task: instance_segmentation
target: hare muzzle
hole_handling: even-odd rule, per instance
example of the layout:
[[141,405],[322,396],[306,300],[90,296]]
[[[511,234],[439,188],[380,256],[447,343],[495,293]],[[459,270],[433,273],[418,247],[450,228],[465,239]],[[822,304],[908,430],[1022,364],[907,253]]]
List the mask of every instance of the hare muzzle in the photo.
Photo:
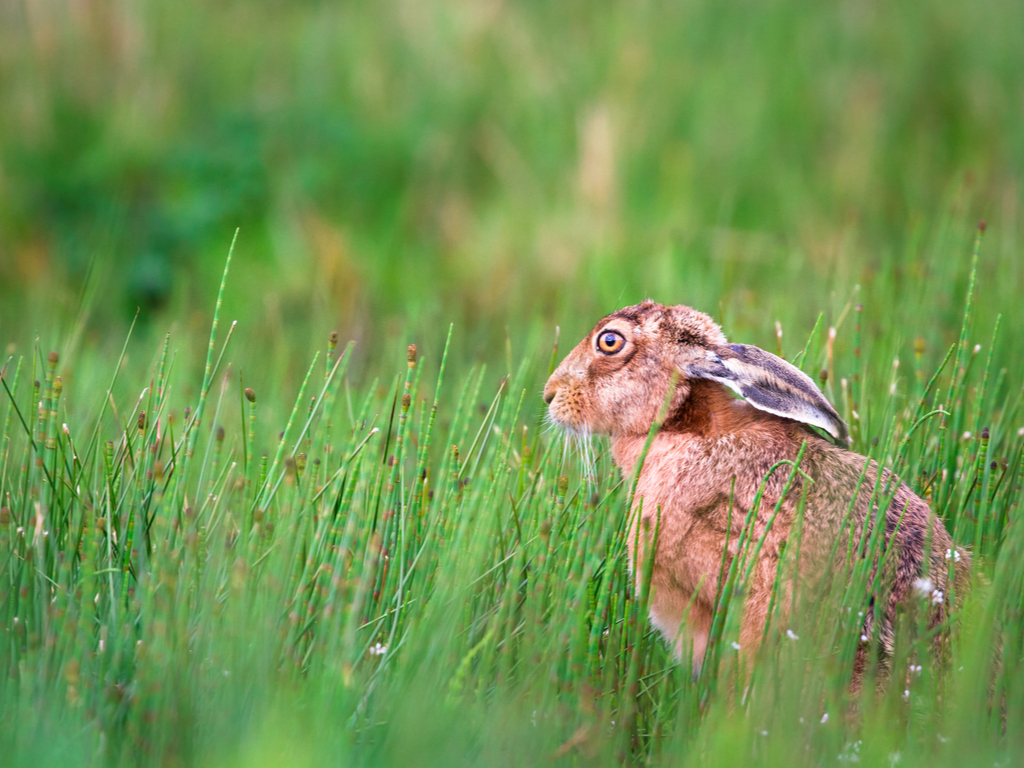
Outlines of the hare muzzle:
[[544,390],[544,399],[548,406],[548,414],[552,422],[563,428],[579,432],[587,432],[587,426],[585,402],[579,383],[572,378],[556,371],[549,379]]

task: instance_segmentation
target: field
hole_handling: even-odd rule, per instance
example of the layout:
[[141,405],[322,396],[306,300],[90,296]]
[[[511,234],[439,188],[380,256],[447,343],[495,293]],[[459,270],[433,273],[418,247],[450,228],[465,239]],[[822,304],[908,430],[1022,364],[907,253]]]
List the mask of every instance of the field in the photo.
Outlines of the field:
[[[1024,761],[1024,316],[1023,312],[1024,12],[1013,2],[891,4],[583,2],[196,3],[22,2],[0,7],[0,720],[0,763],[13,766],[513,765],[1012,766]],[[708,661],[695,677],[646,622],[647,590],[634,588],[625,546],[629,492],[600,437],[574,442],[547,426],[541,392],[549,372],[602,315],[647,297],[712,313],[730,339],[784,355],[812,376],[851,426],[853,448],[898,471],[973,554],[975,583],[952,622],[950,659],[932,659],[920,604],[903,615],[890,684],[849,692],[862,612],[872,610],[870,571],[859,566],[824,595],[797,593],[790,616],[776,609],[756,657],[735,649],[744,572],[728,572]]]

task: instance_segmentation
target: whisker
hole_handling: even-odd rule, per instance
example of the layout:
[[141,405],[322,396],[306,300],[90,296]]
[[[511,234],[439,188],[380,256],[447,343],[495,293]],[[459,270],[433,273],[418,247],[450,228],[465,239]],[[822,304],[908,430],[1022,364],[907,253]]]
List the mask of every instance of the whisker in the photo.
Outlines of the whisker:
[[595,451],[592,432],[585,423],[578,426],[568,426],[555,420],[550,412],[544,413],[542,434],[546,436],[554,430],[556,434],[553,439],[561,442],[562,446],[561,464],[559,468],[559,474],[565,474],[572,453],[576,454],[580,460],[584,482],[589,490],[596,490],[598,479],[597,463],[599,458]]

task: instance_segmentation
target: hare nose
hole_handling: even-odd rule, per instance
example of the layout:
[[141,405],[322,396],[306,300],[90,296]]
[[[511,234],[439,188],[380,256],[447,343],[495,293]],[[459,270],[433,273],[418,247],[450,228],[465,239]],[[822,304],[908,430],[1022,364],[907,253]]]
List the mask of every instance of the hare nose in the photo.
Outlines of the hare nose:
[[549,405],[550,405],[554,398],[556,393],[552,390],[546,390],[543,396],[544,402]]

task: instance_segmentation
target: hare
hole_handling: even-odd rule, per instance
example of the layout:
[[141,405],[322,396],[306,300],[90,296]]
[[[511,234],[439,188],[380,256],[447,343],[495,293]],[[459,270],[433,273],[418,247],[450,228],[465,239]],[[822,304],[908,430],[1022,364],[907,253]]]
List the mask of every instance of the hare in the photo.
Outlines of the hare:
[[[921,498],[874,462],[845,448],[849,441],[845,423],[807,375],[785,360],[753,346],[729,343],[712,318],[686,306],[669,306],[647,301],[618,311],[602,319],[553,372],[543,391],[552,421],[571,431],[610,435],[613,458],[627,481],[631,479],[652,427],[667,400],[669,409],[642,465],[635,493],[642,521],[628,537],[629,559],[644,562],[654,531],[658,530],[651,580],[650,619],[681,658],[690,647],[696,674],[705,655],[724,553],[726,569],[738,552],[738,540],[760,486],[764,486],[754,522],[753,541],[759,541],[783,493],[779,509],[749,576],[738,642],[747,654],[756,649],[762,637],[780,557],[802,502],[803,518],[798,568],[801,585],[813,585],[828,572],[840,573],[848,555],[847,545],[835,546],[841,533],[868,534],[879,513],[869,508],[877,480],[892,497],[885,517],[885,561],[880,599],[888,599],[879,635],[883,660],[892,653],[896,607],[923,586],[929,590],[933,626],[941,622],[947,609],[949,565],[954,564],[956,593],[962,594],[969,578],[970,560]],[[769,470],[781,461],[794,462],[805,443],[796,477],[790,464]],[[862,671],[868,644],[862,643],[856,664]],[[874,628],[869,610],[863,632],[870,638]],[[824,439],[806,425],[824,430],[837,444]],[[639,584],[645,569],[642,564],[634,575]]]

